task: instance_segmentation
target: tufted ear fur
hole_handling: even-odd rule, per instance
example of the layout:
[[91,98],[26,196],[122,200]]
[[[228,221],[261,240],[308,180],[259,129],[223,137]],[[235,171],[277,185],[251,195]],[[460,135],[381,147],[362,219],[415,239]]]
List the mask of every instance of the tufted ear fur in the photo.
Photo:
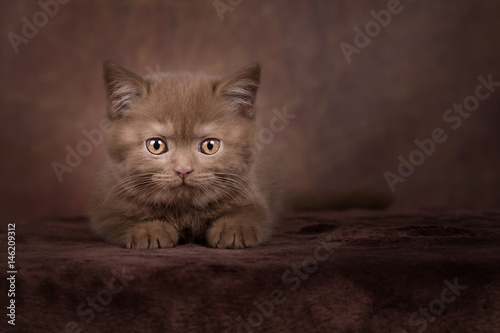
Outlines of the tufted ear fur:
[[136,101],[147,94],[147,85],[140,76],[122,67],[111,61],[106,61],[103,66],[103,74],[108,102],[108,119],[115,119],[123,117],[130,110]]
[[255,118],[255,109],[254,107],[256,96],[260,81],[260,66],[258,63],[254,63],[247,66],[230,76],[221,80],[216,86],[217,92],[222,96],[232,100],[235,103],[238,113],[244,116],[251,118]]

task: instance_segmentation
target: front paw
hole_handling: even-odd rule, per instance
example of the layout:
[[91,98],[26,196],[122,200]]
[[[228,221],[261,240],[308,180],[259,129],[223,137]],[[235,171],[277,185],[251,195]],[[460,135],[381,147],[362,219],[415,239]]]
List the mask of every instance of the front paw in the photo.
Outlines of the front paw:
[[140,222],[129,229],[126,235],[126,242],[125,247],[129,249],[146,249],[171,248],[177,244],[179,237],[178,233],[174,227],[167,222],[155,220],[155,221]]
[[258,246],[260,238],[260,233],[257,228],[257,227],[251,224],[245,224],[245,222],[237,219],[236,217],[230,218],[225,217],[215,221],[208,231],[207,234],[207,241],[210,246],[216,248],[226,248],[237,249]]

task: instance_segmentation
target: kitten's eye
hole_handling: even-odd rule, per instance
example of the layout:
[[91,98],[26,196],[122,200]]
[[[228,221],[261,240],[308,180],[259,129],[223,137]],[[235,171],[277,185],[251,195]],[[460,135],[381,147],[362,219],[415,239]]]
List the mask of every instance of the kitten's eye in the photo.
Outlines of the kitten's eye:
[[200,151],[205,154],[208,155],[212,155],[216,153],[219,150],[220,146],[220,141],[216,139],[210,139],[203,141],[200,146]]
[[159,155],[167,152],[167,146],[165,142],[163,140],[159,139],[150,139],[146,141],[146,147],[149,152],[154,155]]

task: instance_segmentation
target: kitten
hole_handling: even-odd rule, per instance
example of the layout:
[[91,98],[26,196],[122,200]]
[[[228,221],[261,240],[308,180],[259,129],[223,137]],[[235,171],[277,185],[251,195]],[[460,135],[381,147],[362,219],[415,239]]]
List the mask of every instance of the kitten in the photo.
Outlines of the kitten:
[[105,62],[104,77],[107,95],[107,113],[110,129],[105,138],[106,157],[91,197],[91,225],[94,231],[110,243],[132,249],[161,248],[172,247],[180,243],[197,242],[218,248],[242,248],[256,246],[269,239],[280,206],[279,193],[279,175],[273,162],[257,154],[256,143],[255,102],[260,79],[260,65],[252,64],[230,76],[222,78],[200,74],[183,74],[158,73],[142,77],[111,62]]

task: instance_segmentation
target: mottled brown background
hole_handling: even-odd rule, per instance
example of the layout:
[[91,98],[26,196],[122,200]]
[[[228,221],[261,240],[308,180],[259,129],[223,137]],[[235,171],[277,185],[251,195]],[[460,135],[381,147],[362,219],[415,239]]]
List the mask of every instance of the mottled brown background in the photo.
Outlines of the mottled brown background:
[[263,68],[262,86],[258,100],[261,124],[267,127],[274,107],[298,115],[274,140],[287,172],[289,186],[296,189],[373,190],[390,192],[382,174],[387,170],[396,172],[398,155],[407,156],[415,148],[413,140],[427,138],[435,127],[443,127],[449,137],[405,183],[396,185],[394,209],[429,207],[499,208],[500,162],[499,150],[500,90],[494,94],[455,132],[441,119],[445,110],[474,92],[478,76],[491,74],[500,82],[500,1],[460,1],[402,0],[403,11],[348,64],[339,47],[341,41],[353,43],[354,28],[371,20],[370,11],[387,8],[387,0],[339,1],[244,1],[220,20],[210,0],[188,1],[72,1],[60,7],[58,13],[15,53],[7,37],[8,32],[21,33],[24,15],[30,20],[41,9],[37,1],[1,1],[0,10],[1,31],[0,66],[1,122],[1,217],[12,218],[27,214],[39,216],[84,214],[89,186],[96,169],[100,148],[95,148],[71,174],[65,174],[61,184],[50,167],[53,161],[64,163],[67,145],[75,148],[84,137],[81,131],[95,129],[104,115],[104,95],[101,73],[102,60],[111,59],[142,74],[152,70],[203,70],[211,73],[230,72],[249,62],[259,60]]

